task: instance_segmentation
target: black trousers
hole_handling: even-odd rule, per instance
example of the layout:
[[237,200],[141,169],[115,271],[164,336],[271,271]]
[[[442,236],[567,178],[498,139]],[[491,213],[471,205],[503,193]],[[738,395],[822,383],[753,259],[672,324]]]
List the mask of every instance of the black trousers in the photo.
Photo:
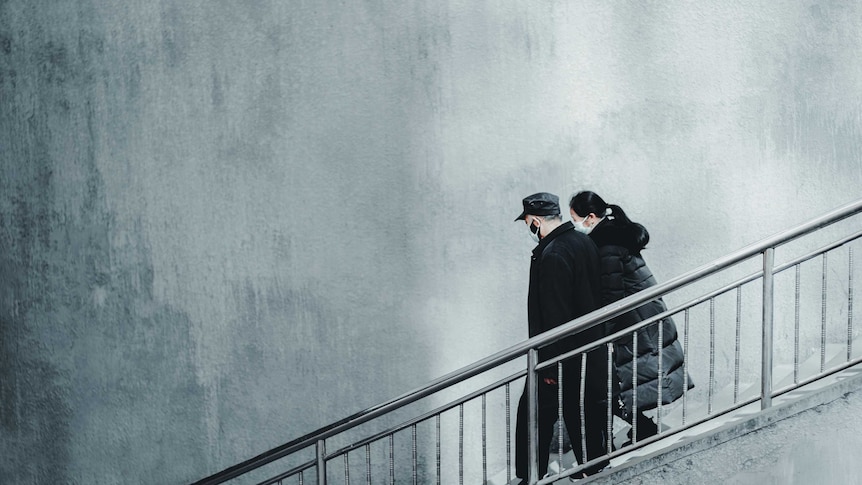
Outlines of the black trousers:
[[[584,395],[584,415],[583,426],[585,430],[587,459],[591,459],[607,454],[607,426],[607,386],[608,380],[606,354],[600,349],[587,354],[587,370]],[[563,397],[562,401],[563,417],[574,454],[579,463],[583,463],[583,450],[580,396],[581,378],[581,356],[576,356],[563,362]],[[539,464],[538,475],[540,479],[546,474],[550,455],[550,447],[555,424],[558,419],[558,385],[547,385],[540,376],[538,387],[538,454]],[[528,391],[525,387],[518,405],[515,442],[516,450],[516,475],[520,478],[528,478],[529,446],[529,422]],[[597,472],[609,464],[608,460],[599,463],[584,470],[589,475]],[[556,371],[552,375],[556,380]]]

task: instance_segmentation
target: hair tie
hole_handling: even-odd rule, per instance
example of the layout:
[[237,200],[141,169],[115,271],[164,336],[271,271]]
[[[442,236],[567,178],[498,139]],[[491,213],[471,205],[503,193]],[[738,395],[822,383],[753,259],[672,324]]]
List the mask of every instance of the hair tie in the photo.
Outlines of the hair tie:
[[605,212],[605,216],[608,216],[612,214],[612,209],[611,207],[607,207]]

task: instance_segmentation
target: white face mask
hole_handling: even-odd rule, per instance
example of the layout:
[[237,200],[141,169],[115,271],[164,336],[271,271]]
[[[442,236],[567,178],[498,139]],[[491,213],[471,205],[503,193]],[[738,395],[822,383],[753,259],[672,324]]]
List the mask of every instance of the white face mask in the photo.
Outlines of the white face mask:
[[581,221],[573,221],[573,225],[575,230],[584,234],[588,234],[592,231],[595,226],[586,226],[584,223],[586,219],[582,219]]

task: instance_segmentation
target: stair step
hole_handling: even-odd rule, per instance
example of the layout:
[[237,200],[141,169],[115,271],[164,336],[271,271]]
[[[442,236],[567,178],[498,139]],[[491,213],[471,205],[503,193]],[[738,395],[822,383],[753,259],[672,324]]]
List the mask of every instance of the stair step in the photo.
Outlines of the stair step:
[[[826,358],[825,369],[833,368],[845,362],[846,362],[846,344],[826,344]],[[819,352],[815,352],[805,361],[799,365],[799,380],[803,380],[821,372],[821,357]],[[779,380],[777,372],[773,376],[773,388],[778,389],[794,384],[793,366],[788,364],[789,369]]]
[[[734,385],[732,383],[725,386],[713,394],[712,408],[713,412],[721,411],[729,408],[735,404],[757,396],[761,393],[761,381],[740,381],[738,395],[735,402],[733,398]],[[781,364],[773,367],[773,389],[778,389],[793,384],[793,364]],[[842,344],[826,344],[826,369],[833,368],[846,360],[846,346]],[[816,352],[799,365],[799,372],[800,380],[814,375],[820,372],[820,353]],[[708,412],[708,401],[701,401],[694,403],[689,401],[686,411],[686,422],[706,416]],[[661,417],[662,424],[673,428],[682,425],[682,406],[680,405]]]

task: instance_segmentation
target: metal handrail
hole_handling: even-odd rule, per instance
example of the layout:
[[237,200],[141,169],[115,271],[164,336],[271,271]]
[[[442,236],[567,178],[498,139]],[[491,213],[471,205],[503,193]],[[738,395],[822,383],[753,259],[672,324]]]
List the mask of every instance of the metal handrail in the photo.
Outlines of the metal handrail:
[[406,429],[415,424],[421,423],[458,406],[489,392],[503,387],[523,377],[527,373],[526,368],[509,376],[462,397],[402,423],[397,426],[387,429],[353,444],[344,447],[330,454],[335,456],[352,451],[379,440],[393,433]]
[[[543,370],[571,357],[598,347],[602,345],[616,340],[657,322],[676,315],[682,312],[746,284],[755,281],[763,276],[763,270],[759,270],[724,286],[654,315],[615,333],[566,352],[537,364],[536,370]],[[795,266],[862,237],[862,230],[775,267],[771,273],[776,275]],[[526,371],[520,371],[522,375]]]
[[665,282],[643,290],[541,334],[511,346],[432,381],[426,385],[347,417],[196,482],[192,485],[216,485],[263,466],[297,451],[313,446],[326,439],[476,376],[486,371],[525,355],[531,350],[547,346],[564,338],[602,323],[666,294],[686,286],[754,256],[792,241],[802,236],[862,212],[862,198],[844,205],[797,227],[782,231],[745,247]]

